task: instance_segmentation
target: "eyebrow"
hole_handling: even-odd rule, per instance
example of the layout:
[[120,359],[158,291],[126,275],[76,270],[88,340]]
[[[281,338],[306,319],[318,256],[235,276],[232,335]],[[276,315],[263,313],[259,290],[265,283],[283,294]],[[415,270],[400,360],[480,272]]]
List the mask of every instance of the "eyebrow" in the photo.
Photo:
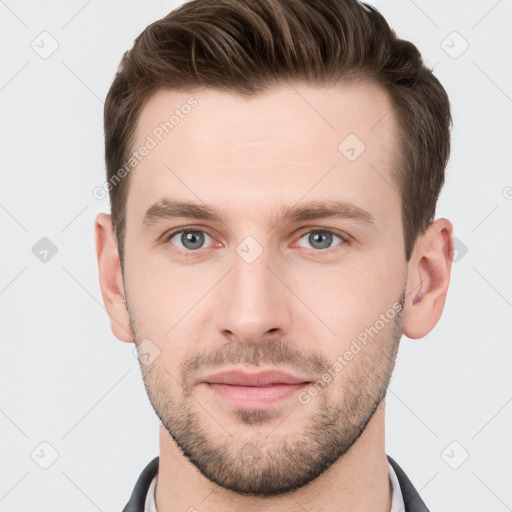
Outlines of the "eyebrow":
[[[318,200],[298,205],[282,207],[270,220],[272,225],[285,222],[295,223],[305,221],[332,218],[352,220],[375,227],[375,220],[372,214],[352,204],[339,200]],[[141,221],[141,227],[145,228],[166,220],[177,218],[187,218],[208,221],[216,223],[225,223],[226,214],[218,213],[208,205],[172,200],[164,198],[153,204],[144,214]]]

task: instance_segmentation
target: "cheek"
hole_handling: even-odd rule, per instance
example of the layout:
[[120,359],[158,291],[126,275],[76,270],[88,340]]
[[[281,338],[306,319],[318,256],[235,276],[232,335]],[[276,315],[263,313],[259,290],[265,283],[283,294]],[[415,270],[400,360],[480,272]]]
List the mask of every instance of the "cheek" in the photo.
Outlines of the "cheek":
[[144,333],[144,337],[161,336],[175,323],[175,314],[181,292],[176,284],[171,285],[169,269],[158,263],[154,255],[130,247],[126,252],[125,263],[125,286],[130,310],[136,321],[139,337]]
[[[396,307],[404,286],[405,266],[394,264],[382,258],[360,257],[331,266],[297,273],[293,288],[301,299],[316,315],[318,319],[308,315],[309,323],[314,322],[320,326],[319,319],[330,329],[325,329],[326,339],[333,339],[330,351],[334,349],[338,351],[348,345],[364,329],[375,324],[381,315]],[[334,331],[335,335],[329,336],[329,330]]]
[[191,323],[197,326],[205,294],[213,287],[218,279],[216,270],[212,267],[200,267],[184,266],[180,267],[174,264],[160,252],[139,251],[133,247],[126,261],[125,271],[126,287],[130,310],[135,318],[139,337],[143,337],[163,341],[168,347],[176,339],[184,339],[190,336]]

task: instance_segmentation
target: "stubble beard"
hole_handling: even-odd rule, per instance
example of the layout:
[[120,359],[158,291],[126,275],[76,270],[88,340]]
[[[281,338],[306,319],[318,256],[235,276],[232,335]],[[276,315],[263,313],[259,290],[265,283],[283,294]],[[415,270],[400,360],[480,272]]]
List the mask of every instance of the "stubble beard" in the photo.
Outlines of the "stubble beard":
[[[228,429],[222,428],[222,419],[205,404],[200,404],[193,394],[192,376],[202,358],[184,362],[178,379],[157,364],[146,366],[141,363],[141,370],[148,397],[158,417],[186,458],[208,479],[223,488],[245,496],[271,497],[291,492],[314,480],[330,467],[356,443],[385,397],[395,362],[402,330],[402,315],[405,296],[404,291],[399,300],[401,310],[373,341],[362,349],[334,380],[306,405],[299,404],[295,407],[312,407],[314,411],[300,431],[292,436],[285,433],[287,418],[277,421],[284,413],[278,408],[232,410],[238,424],[247,426],[243,436],[227,433]],[[238,364],[242,362],[250,364],[290,362],[289,346],[278,339],[269,339],[257,345],[225,344],[226,350],[216,353],[215,363]],[[129,314],[137,346],[141,341],[137,336],[134,318]],[[331,386],[341,386],[337,400],[330,391]],[[326,366],[324,360],[311,361],[310,367]],[[267,435],[261,433],[266,425]]]

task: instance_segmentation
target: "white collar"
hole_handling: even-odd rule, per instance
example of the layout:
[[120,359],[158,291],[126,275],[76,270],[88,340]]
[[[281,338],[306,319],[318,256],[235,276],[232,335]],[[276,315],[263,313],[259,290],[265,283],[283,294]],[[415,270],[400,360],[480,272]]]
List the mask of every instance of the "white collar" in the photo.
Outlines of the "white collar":
[[393,468],[388,461],[388,471],[391,484],[392,488],[392,502],[390,512],[405,512],[405,506],[399,482],[395,472]]

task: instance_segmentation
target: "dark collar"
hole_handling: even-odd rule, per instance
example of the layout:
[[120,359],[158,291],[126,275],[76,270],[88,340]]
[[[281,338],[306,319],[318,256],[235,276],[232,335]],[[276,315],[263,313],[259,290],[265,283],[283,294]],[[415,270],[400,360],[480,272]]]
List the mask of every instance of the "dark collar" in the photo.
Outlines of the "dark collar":
[[159,457],[157,456],[146,466],[140,475],[136,483],[130,498],[127,504],[123,510],[123,512],[144,512],[146,496],[150,485],[154,477],[158,473]]
[[[128,503],[123,510],[123,512],[144,512],[146,496],[150,485],[154,477],[158,473],[159,457],[155,457],[145,468],[140,475],[137,481]],[[391,457],[387,456],[388,460],[395,472],[399,482],[405,505],[405,512],[429,512],[427,507],[414,487],[404,472],[396,462]]]
[[429,512],[429,510],[405,473],[396,462],[389,456],[386,457],[393,468],[399,482],[405,506],[405,512]]

